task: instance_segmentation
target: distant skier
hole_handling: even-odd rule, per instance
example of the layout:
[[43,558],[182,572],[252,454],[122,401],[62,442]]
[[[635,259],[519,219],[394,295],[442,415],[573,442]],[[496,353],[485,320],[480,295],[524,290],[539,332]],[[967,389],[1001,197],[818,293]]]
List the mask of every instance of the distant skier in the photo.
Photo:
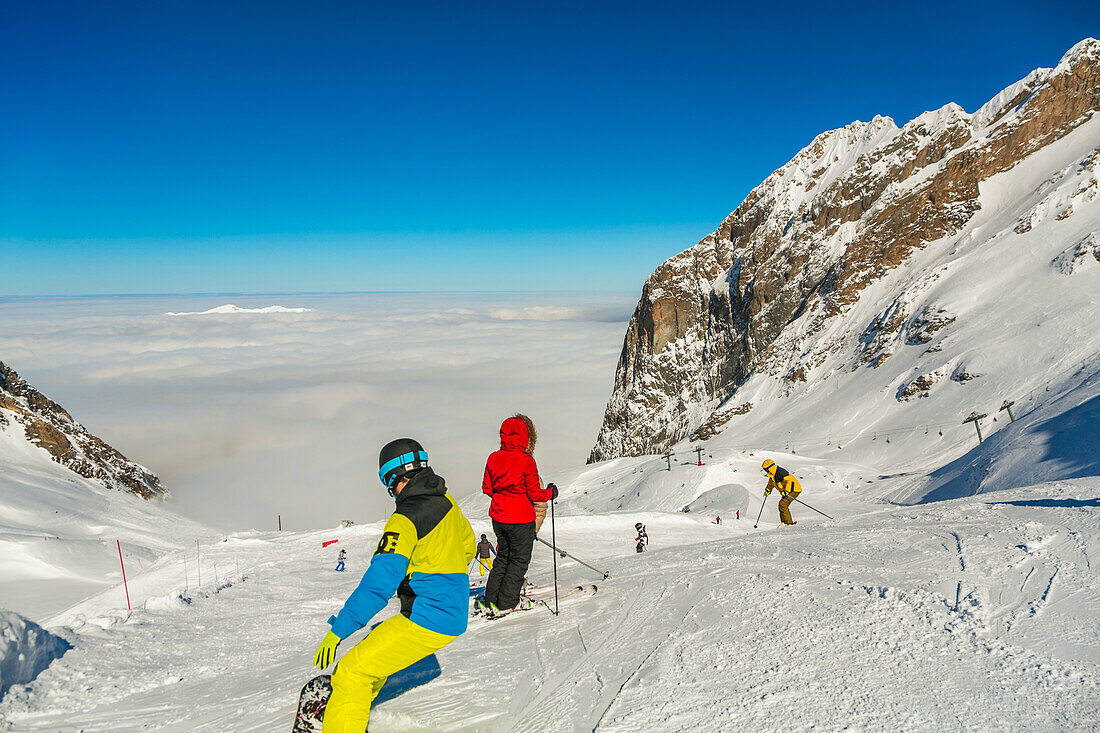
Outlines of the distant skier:
[[715,520],[715,524],[720,525],[721,523],[721,519],[720,515],[718,515]]
[[636,552],[639,553],[646,551],[649,542],[645,527],[641,522],[635,524],[636,534],[635,540],[636,544]]
[[794,476],[784,469],[778,466],[769,459],[762,462],[762,470],[769,478],[764,494],[765,501],[773,489],[777,489],[783,498],[779,501],[779,511],[781,522],[786,525],[793,525],[797,522],[792,519],[789,508],[790,504],[798,497],[802,490],[800,484]]
[[491,571],[493,565],[492,556],[496,552],[491,542],[487,540],[487,536],[482,533],[481,540],[477,546],[477,556],[479,567],[479,576],[483,576],[486,571]]
[[338,561],[334,571],[343,572],[345,569],[345,565],[346,551],[343,549],[341,549],[338,555]]
[[739,510],[740,509],[736,510],[735,517],[736,520],[739,520]]
[[530,563],[536,532],[536,518],[535,502],[548,502],[557,497],[557,488],[552,485],[544,489],[539,477],[537,465],[532,455],[537,438],[533,422],[525,415],[517,414],[503,421],[500,430],[500,449],[488,456],[483,479],[483,493],[491,497],[489,512],[497,539],[497,556],[486,583],[485,596],[479,603],[493,615],[515,608],[519,602],[524,578]]
[[379,477],[396,501],[396,508],[384,526],[380,542],[363,577],[338,614],[328,620],[332,627],[315,653],[314,664],[323,670],[333,663],[339,643],[369,623],[395,593],[401,601],[401,612],[383,621],[341,658],[331,678],[332,692],[324,714],[323,729],[326,733],[366,730],[372,702],[391,675],[438,651],[466,630],[468,618],[468,567],[475,554],[475,538],[472,528],[446,489],[445,480],[432,471],[422,445],[407,437],[388,443],[379,453]]

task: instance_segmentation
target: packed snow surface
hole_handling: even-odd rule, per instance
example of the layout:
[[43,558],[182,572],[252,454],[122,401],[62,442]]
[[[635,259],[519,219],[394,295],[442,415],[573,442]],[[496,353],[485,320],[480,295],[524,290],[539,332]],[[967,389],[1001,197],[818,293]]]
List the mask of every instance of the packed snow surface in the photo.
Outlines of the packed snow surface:
[[[564,490],[555,522],[557,544],[610,576],[606,579],[569,559],[558,560],[562,589],[594,582],[595,596],[566,596],[557,617],[541,606],[500,621],[472,620],[468,632],[436,655],[391,679],[374,710],[371,731],[610,731],[1031,729],[1087,730],[1100,724],[1100,584],[1090,558],[1100,557],[1100,477],[1062,481],[916,506],[890,506],[872,498],[893,492],[899,479],[857,464],[770,453],[802,478],[804,501],[836,518],[833,522],[796,503],[794,527],[777,526],[776,495],[768,500],[758,530],[744,511],[737,522],[723,505],[721,526],[702,510],[677,511],[706,492],[732,502],[750,490],[753,514],[760,506],[760,455],[736,452],[704,454],[704,465],[630,458],[578,469],[558,482]],[[42,621],[72,639],[73,647],[28,685],[14,685],[0,704],[0,718],[19,731],[268,731],[289,730],[299,688],[315,674],[309,663],[333,613],[359,580],[379,539],[380,524],[320,531],[236,534],[201,547],[202,587],[197,589],[196,548],[168,552],[130,577],[131,613],[119,584]],[[545,586],[552,580],[551,550],[537,544],[530,581]],[[594,509],[593,502],[622,502],[627,491],[671,508]],[[477,533],[491,533],[482,498],[463,502]],[[651,550],[637,555],[632,542],[636,520],[647,524]],[[333,572],[338,550],[348,550],[347,572]],[[362,636],[362,631],[340,646],[344,652]],[[398,612],[395,601],[379,617]]]

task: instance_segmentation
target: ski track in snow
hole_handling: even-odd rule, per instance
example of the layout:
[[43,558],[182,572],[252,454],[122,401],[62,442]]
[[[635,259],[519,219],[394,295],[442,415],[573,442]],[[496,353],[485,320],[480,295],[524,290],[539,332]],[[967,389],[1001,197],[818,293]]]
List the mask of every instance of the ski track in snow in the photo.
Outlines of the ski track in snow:
[[[636,555],[630,540],[635,513],[557,518],[559,545],[611,573],[606,581],[568,559],[558,565],[563,587],[596,582],[598,594],[564,599],[558,618],[539,608],[496,623],[473,618],[468,632],[436,655],[442,673],[376,705],[371,731],[626,731],[1035,729],[1088,730],[1100,724],[1100,584],[1087,559],[1100,537],[1097,508],[1058,505],[1059,500],[1100,494],[1100,479],[1082,479],[915,507],[866,506],[862,512],[822,496],[822,509],[846,512],[834,523],[804,511],[793,529],[733,520],[721,526],[683,514],[647,514],[652,550]],[[172,552],[134,577],[141,587],[161,589],[130,614],[120,609],[120,587],[105,592],[46,622],[74,646],[29,685],[14,687],[0,704],[0,719],[17,731],[287,731],[301,686],[314,674],[309,664],[328,617],[356,583],[378,540],[378,525],[322,532],[230,536],[206,552],[222,574],[217,592],[209,586],[182,602],[182,555]],[[337,575],[320,541],[337,537],[349,556],[349,572]],[[537,551],[530,575],[537,583],[551,578],[550,551]]]

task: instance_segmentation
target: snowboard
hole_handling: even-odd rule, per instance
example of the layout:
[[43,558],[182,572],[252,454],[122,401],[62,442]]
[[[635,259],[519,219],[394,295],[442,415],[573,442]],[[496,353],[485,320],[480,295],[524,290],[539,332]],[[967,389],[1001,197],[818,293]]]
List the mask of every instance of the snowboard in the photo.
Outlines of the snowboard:
[[306,683],[301,692],[296,716],[292,733],[321,733],[324,714],[327,703],[332,691],[331,682],[331,675],[319,675]]

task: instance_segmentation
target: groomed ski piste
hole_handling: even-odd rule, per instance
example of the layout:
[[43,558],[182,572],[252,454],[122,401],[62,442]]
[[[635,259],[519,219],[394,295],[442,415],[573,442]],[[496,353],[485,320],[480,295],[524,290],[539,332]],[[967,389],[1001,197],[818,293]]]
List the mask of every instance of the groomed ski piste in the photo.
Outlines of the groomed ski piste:
[[[468,632],[438,654],[391,678],[374,709],[371,731],[614,731],[843,730],[1089,730],[1100,724],[1100,584],[1090,559],[1100,558],[1100,478],[1053,482],[914,506],[891,505],[880,500],[914,478],[884,476],[863,465],[774,452],[766,454],[803,479],[803,498],[835,521],[794,504],[795,527],[778,526],[775,494],[768,500],[758,530],[753,527],[763,484],[759,453],[715,448],[703,454],[704,465],[645,456],[583,467],[563,477],[555,524],[558,545],[610,575],[606,580],[571,560],[558,558],[561,588],[598,582],[599,593],[564,599],[558,617],[539,607],[495,622],[472,618]],[[316,673],[309,664],[326,622],[358,581],[379,539],[381,523],[309,532],[256,532],[200,538],[202,588],[196,588],[194,546],[165,553],[150,565],[128,571],[131,612],[119,583],[40,622],[72,647],[27,685],[11,685],[0,707],[7,729],[22,731],[289,731],[300,687]],[[629,496],[658,507],[686,492],[697,497],[689,512],[598,508]],[[552,580],[551,551],[537,543],[529,578],[542,586]],[[478,534],[491,532],[480,496],[463,506]],[[646,523],[651,549],[635,554],[633,525]],[[332,571],[340,548],[348,552],[347,572]],[[361,631],[340,646],[345,652],[363,635]],[[377,619],[398,612],[395,601]],[[539,536],[550,539],[549,519]]]

